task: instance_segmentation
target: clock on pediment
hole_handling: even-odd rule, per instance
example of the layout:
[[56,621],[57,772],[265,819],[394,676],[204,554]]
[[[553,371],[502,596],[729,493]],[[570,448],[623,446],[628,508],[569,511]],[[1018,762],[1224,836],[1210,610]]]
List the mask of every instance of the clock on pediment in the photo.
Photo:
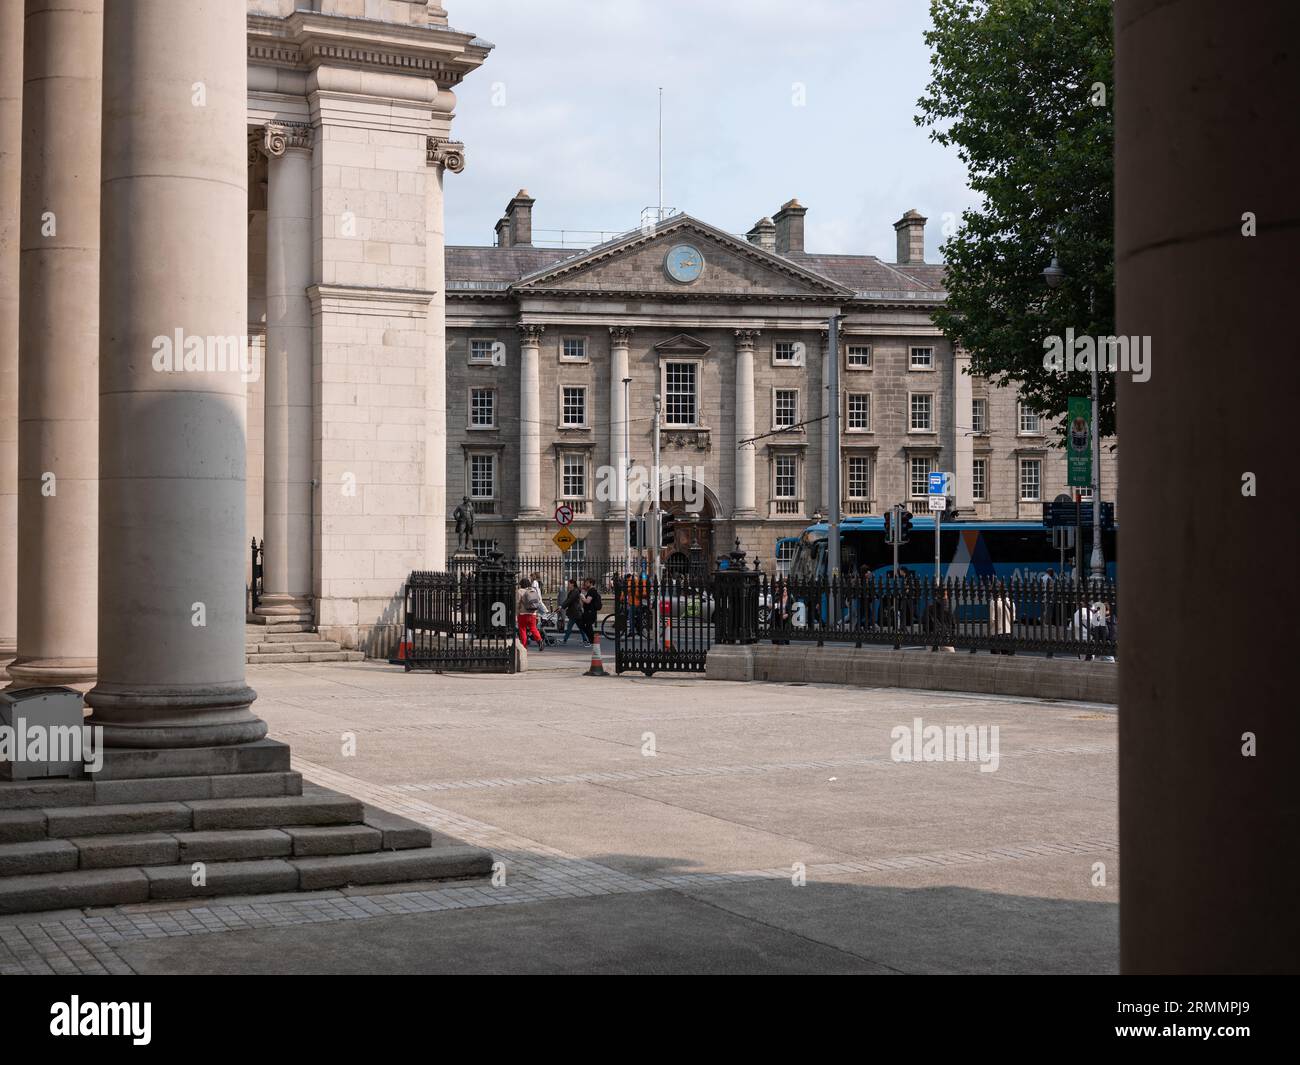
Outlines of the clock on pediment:
[[672,280],[685,284],[696,281],[703,273],[704,260],[701,252],[694,246],[687,244],[680,244],[672,247],[667,253],[664,262],[666,272]]

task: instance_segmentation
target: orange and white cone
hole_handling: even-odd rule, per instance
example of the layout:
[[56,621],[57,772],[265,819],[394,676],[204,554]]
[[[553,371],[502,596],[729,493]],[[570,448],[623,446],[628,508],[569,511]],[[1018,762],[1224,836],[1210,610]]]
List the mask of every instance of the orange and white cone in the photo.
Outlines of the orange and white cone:
[[665,615],[663,623],[664,628],[663,645],[665,650],[672,650],[671,633],[671,619],[670,615]]
[[407,629],[400,640],[395,657],[389,660],[390,662],[397,663],[404,662],[413,657],[413,632],[409,629]]
[[592,656],[589,670],[582,675],[586,676],[608,676],[603,667],[600,642],[600,633],[597,631],[593,633],[592,648]]

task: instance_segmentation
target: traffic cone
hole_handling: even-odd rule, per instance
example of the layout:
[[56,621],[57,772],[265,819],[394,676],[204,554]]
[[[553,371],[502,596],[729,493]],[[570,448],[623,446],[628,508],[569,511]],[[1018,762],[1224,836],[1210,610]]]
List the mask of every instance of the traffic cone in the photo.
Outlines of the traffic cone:
[[671,635],[671,615],[665,615],[663,624],[664,626],[664,632],[663,645],[665,650],[672,650]]
[[592,648],[592,657],[590,667],[583,675],[586,676],[608,676],[603,666],[600,643],[600,634],[598,630],[593,633]]
[[409,628],[400,640],[397,650],[396,655],[389,660],[391,664],[395,664],[402,663],[413,657],[413,633]]

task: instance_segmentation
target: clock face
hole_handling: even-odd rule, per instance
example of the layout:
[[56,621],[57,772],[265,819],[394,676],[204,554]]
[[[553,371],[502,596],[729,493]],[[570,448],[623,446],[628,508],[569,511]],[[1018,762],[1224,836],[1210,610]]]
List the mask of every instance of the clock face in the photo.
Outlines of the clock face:
[[675,246],[669,250],[665,259],[665,270],[673,280],[682,283],[691,283],[701,276],[704,266],[703,256],[697,248],[684,244]]

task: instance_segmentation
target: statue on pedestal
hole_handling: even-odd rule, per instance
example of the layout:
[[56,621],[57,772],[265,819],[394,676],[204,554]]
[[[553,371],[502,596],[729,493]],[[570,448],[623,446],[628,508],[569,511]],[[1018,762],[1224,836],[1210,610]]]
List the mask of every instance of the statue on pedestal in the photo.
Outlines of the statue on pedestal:
[[468,496],[463,496],[461,503],[454,510],[453,515],[458,541],[458,550],[470,552],[475,523],[475,512],[474,507]]

